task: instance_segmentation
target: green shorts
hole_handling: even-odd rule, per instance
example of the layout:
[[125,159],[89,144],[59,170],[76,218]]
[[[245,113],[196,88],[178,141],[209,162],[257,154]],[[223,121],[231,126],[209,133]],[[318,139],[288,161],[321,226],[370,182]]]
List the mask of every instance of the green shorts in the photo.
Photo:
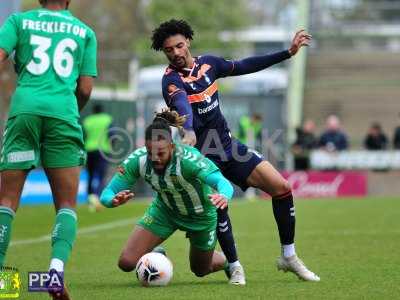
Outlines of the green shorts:
[[59,119],[29,114],[22,114],[11,118],[7,122],[3,137],[3,143],[0,160],[0,171],[5,170],[13,170],[17,169],[26,170],[38,167],[40,163],[44,168],[55,168],[72,167],[84,165],[86,160],[86,154],[84,150],[83,134],[81,126],[78,122],[69,122]]
[[209,251],[214,249],[217,241],[216,234],[216,227],[217,219],[216,214],[204,217],[178,216],[172,212],[167,208],[165,208],[154,200],[141,219],[136,223],[140,226],[150,231],[157,236],[163,239],[167,239],[171,235],[178,229],[186,232],[192,246],[203,251]]

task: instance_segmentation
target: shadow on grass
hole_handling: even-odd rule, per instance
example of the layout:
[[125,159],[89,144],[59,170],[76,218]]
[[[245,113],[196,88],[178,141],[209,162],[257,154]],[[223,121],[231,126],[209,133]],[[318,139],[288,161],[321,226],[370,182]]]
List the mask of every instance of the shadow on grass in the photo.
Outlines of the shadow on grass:
[[207,286],[217,286],[226,285],[228,281],[224,280],[211,280],[203,281],[199,280],[199,281],[194,280],[192,281],[185,281],[171,282],[170,286],[173,287],[193,286],[198,286],[202,285]]
[[[98,289],[133,288],[131,289],[143,288],[138,281],[133,278],[132,281],[107,282],[100,283],[98,282],[92,282],[88,283],[80,282],[74,283],[73,286],[76,289]],[[180,281],[176,282],[172,281],[167,287],[168,288],[191,286],[216,286],[227,285],[227,280],[215,280],[199,281],[193,280],[191,281]],[[158,287],[156,287],[146,287],[150,289]]]

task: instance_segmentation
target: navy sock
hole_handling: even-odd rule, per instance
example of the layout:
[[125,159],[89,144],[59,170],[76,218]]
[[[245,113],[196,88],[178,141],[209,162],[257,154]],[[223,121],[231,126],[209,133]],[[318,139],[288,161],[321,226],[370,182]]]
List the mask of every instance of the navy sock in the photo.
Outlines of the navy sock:
[[222,250],[226,257],[228,262],[232,263],[238,260],[236,248],[233,235],[232,227],[228,213],[228,208],[222,210],[217,208],[218,217],[217,222],[218,220],[217,229],[217,237]]
[[295,214],[293,201],[293,197],[291,191],[286,193],[272,198],[272,203],[274,216],[277,224],[280,238],[281,245],[288,245],[294,243],[295,229]]

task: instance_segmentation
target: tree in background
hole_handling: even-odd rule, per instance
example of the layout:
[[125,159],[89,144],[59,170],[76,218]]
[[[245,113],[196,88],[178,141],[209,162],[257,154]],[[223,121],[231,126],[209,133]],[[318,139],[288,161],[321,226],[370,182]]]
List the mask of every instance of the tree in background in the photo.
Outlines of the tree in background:
[[141,11],[140,0],[99,0],[95,1],[91,0],[81,0],[77,1],[72,1],[72,10],[78,17],[84,20],[96,31],[99,47],[99,81],[105,83],[117,86],[128,82],[129,76],[128,69],[129,63],[135,56],[134,50],[132,46],[140,36],[144,30],[143,25],[143,17]]
[[319,7],[318,17],[324,21],[323,24],[336,23],[342,26],[343,22],[351,24],[360,23],[365,23],[370,24],[374,22],[378,24],[387,23],[398,23],[400,19],[400,0],[347,0],[343,1],[333,0],[314,0],[312,2],[314,7]]
[[[98,42],[98,61],[99,75],[97,83],[114,86],[118,86],[123,85],[128,82],[128,69],[129,63],[135,56],[134,50],[132,46],[139,36],[144,32],[142,16],[140,5],[140,0],[73,0],[70,7],[71,12],[86,23],[95,30]],[[38,0],[22,0],[23,10],[38,8]]]
[[165,63],[165,59],[163,55],[155,55],[154,51],[150,50],[151,41],[150,40],[151,31],[161,23],[172,18],[179,19],[184,19],[190,23],[196,33],[192,45],[192,51],[195,53],[211,52],[225,56],[230,57],[240,45],[234,42],[224,43],[219,39],[219,32],[227,30],[232,31],[241,29],[253,23],[245,0],[201,0],[203,1],[193,0],[180,1],[172,0],[151,0],[144,2],[143,10],[146,17],[146,33],[136,43],[134,47],[140,59],[142,65],[147,65],[161,63]]
[[[230,57],[240,45],[234,42],[226,43],[221,42],[218,36],[221,31],[228,30],[238,30],[252,23],[246,0],[187,0],[183,1],[169,0],[76,0],[71,2],[71,11],[95,30],[97,35],[99,46],[99,75],[98,82],[110,85],[122,85],[128,82],[128,70],[129,62],[135,57],[139,58],[141,67],[158,63],[164,63],[164,56],[155,54],[150,48],[150,38],[151,32],[158,24],[171,18],[185,19],[193,26],[196,35],[192,46],[194,53],[211,52]],[[22,0],[23,10],[38,7],[38,0]]]

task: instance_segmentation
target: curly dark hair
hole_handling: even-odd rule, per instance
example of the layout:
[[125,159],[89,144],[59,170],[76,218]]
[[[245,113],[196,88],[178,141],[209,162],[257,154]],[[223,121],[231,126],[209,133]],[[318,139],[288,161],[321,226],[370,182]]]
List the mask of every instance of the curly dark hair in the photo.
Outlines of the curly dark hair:
[[157,51],[162,50],[163,42],[169,37],[178,34],[184,35],[183,36],[188,39],[192,41],[194,33],[191,27],[185,20],[181,20],[171,19],[171,20],[161,23],[158,28],[153,30],[152,38],[152,44],[151,48]]

